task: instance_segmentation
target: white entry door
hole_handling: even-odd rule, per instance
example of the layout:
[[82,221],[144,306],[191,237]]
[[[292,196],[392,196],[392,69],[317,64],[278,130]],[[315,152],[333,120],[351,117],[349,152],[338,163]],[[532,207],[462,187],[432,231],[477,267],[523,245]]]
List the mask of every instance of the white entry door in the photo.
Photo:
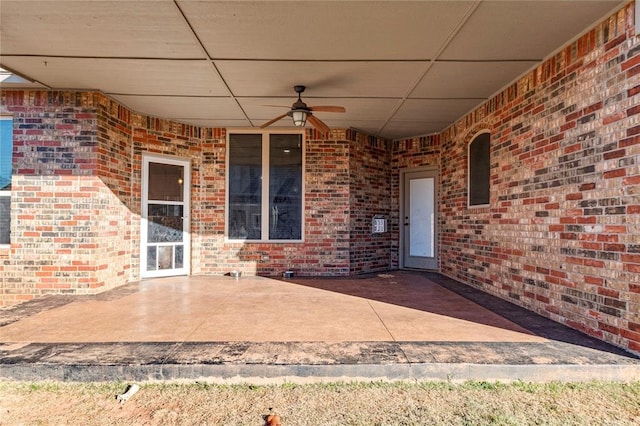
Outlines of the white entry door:
[[157,277],[189,274],[190,258],[190,222],[189,217],[190,207],[189,203],[190,181],[190,161],[150,155],[143,155],[143,162],[142,209],[141,216],[141,277]]
[[403,174],[403,207],[401,221],[403,239],[402,248],[402,267],[434,270],[438,270],[437,243],[437,219],[436,214],[437,174],[435,170],[409,171]]

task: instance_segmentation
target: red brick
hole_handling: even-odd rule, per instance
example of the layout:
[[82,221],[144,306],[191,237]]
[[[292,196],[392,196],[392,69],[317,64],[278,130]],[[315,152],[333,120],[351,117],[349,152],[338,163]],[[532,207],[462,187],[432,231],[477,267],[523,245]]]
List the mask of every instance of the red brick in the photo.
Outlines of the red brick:
[[579,193],[571,193],[566,195],[565,198],[567,200],[579,200],[583,199],[583,196],[581,192],[577,192]]
[[615,234],[598,234],[597,237],[597,241],[606,242],[618,242],[619,240],[619,236]]
[[621,330],[617,327],[601,322],[599,322],[598,325],[599,329],[608,333],[616,335],[620,335],[621,334]]
[[602,287],[598,287],[597,294],[618,299],[620,295],[619,291]]
[[637,55],[626,61],[621,64],[621,69],[624,71],[633,67],[639,64],[640,64],[640,55]]
[[598,286],[603,285],[604,281],[602,277],[585,276],[584,278],[586,283],[589,284],[600,285]]
[[622,337],[634,342],[640,342],[640,332],[635,332],[627,330],[622,329],[621,332]]
[[[625,264],[624,266],[624,270],[628,272],[636,273],[640,273],[640,265],[636,264]],[[630,287],[632,286],[630,283]]]
[[604,262],[599,260],[591,259],[585,259],[584,261],[584,265],[598,268],[603,268],[604,266]]
[[586,184],[581,184],[579,188],[580,191],[585,191],[595,189],[595,183],[584,183]]
[[627,116],[630,117],[639,113],[640,113],[640,105],[636,106],[635,106],[628,109],[626,111]]
[[603,159],[608,160],[612,159],[621,158],[625,156],[626,154],[626,150],[624,149],[619,149],[619,150],[607,152],[608,153],[603,154]]
[[603,178],[606,179],[622,177],[626,176],[626,169],[619,169],[615,170],[609,171],[603,173]]
[[627,263],[631,263],[640,264],[640,254],[632,254],[626,253],[622,255],[622,261]]
[[626,178],[622,180],[622,185],[628,186],[626,185],[640,185],[640,175],[636,175],[634,176],[626,177]]

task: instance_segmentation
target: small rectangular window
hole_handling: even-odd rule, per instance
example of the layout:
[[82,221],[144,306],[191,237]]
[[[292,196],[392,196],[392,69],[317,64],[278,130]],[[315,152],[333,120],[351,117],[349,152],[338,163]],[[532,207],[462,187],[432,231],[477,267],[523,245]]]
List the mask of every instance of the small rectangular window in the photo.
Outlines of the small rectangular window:
[[303,184],[303,154],[301,134],[275,134],[265,133],[253,134],[231,133],[228,142],[228,212],[227,233],[228,239],[255,240],[302,240]]
[[11,191],[12,169],[13,137],[13,118],[4,116],[0,118],[0,245],[6,245],[10,243],[10,236],[11,216],[10,212],[11,206]]
[[469,153],[468,157],[469,161],[469,206],[489,205],[490,201],[490,133],[482,133],[474,138],[469,146]]

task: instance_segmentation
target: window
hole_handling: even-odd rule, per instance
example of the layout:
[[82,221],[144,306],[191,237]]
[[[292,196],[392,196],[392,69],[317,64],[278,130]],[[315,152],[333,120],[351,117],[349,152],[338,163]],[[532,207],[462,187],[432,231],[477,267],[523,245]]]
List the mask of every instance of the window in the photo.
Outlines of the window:
[[10,217],[11,195],[12,163],[13,139],[13,118],[4,116],[0,118],[0,245],[5,245],[10,243]]
[[230,133],[228,141],[228,206],[227,235],[229,239],[254,240],[282,240],[289,241],[302,239],[303,185],[303,153],[302,134],[298,133],[264,133],[256,134]]
[[489,205],[490,201],[490,133],[481,133],[472,140],[469,146],[469,186],[469,206]]

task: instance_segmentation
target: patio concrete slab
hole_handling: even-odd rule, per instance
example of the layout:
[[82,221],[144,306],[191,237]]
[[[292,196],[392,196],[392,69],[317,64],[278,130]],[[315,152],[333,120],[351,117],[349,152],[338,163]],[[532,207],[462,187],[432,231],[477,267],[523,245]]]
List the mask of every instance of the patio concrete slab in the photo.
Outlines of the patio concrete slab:
[[24,380],[46,379],[92,381],[97,380],[144,380],[293,381],[358,379],[465,380],[470,379],[493,380],[640,380],[640,360],[633,355],[442,276],[433,273],[396,271],[387,273],[345,278],[301,278],[278,280],[261,277],[180,277],[146,280],[95,296],[45,298],[0,311],[0,377]]

